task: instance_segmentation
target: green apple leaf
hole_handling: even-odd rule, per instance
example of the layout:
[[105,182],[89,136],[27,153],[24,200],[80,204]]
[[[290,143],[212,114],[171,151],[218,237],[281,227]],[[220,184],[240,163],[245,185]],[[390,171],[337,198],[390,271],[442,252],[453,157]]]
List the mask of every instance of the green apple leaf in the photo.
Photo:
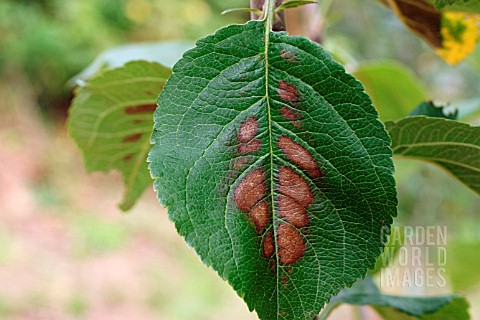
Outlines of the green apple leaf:
[[146,159],[150,146],[150,139],[153,123],[152,115],[157,106],[156,100],[166,81],[171,74],[171,70],[156,63],[141,61],[129,62],[123,67],[100,73],[89,80],[85,85],[78,88],[70,112],[68,123],[69,133],[82,151],[86,167],[89,172],[96,171],[108,171],[115,169],[121,172],[124,178],[125,186],[125,193],[120,208],[124,210],[129,210],[144,191],[146,187],[152,183],[148,170]]
[[452,120],[419,116],[414,116],[405,118],[395,122],[387,122],[386,126],[392,138],[392,147],[395,155],[427,161],[438,165],[446,170],[475,192],[480,194],[480,127],[473,127],[468,124]]
[[391,225],[397,204],[389,137],[362,85],[351,76],[320,46],[303,37],[288,36],[286,32],[271,32],[262,21],[252,21],[244,25],[230,25],[199,41],[174,67],[174,71],[158,100],[152,141],[154,145],[148,157],[149,166],[160,202],[168,207],[169,216],[186,242],[196,250],[203,262],[218,272],[262,319],[312,319],[329,299],[343,288],[352,284],[374,266],[388,234],[382,232],[382,227]]
[[373,307],[378,313],[382,315],[384,319],[393,320],[409,320],[413,319],[430,320],[465,320],[470,319],[468,311],[469,305],[465,298],[458,295],[454,295],[430,297],[410,297],[387,295],[379,293],[375,294],[356,294],[345,296],[340,302],[355,305],[368,305]]
[[399,296],[385,294],[380,291],[369,275],[365,279],[356,283],[350,288],[346,288],[333,298],[321,314],[319,320],[326,320],[333,311],[342,304],[347,304],[359,306],[369,306],[376,310],[385,320],[412,320],[416,319],[425,320],[466,320],[470,319],[469,310],[469,305],[465,298],[457,294],[427,297]]
[[423,115],[428,117],[443,118],[454,120],[458,120],[458,109],[447,113],[445,110],[446,106],[439,106],[435,105],[432,101],[427,101],[420,104],[413,110],[409,114],[409,116],[418,116]]

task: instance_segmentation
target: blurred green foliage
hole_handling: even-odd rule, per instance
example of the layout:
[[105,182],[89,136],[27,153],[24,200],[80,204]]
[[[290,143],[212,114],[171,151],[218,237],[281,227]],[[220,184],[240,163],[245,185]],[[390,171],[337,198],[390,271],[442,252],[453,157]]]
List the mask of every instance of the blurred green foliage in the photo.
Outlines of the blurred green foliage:
[[131,42],[158,41],[168,39],[196,39],[222,26],[235,21],[245,21],[248,15],[242,14],[223,16],[219,14],[224,9],[241,4],[243,0],[229,0],[225,1],[213,0],[204,1],[198,0],[169,1],[163,0],[38,0],[34,1],[20,0],[1,0],[0,5],[0,76],[14,77],[19,73],[25,73],[37,96],[40,106],[54,108],[69,104],[71,88],[66,85],[67,81],[85,67],[102,51],[114,46]]
[[[129,43],[171,40],[195,40],[227,24],[244,22],[250,18],[248,13],[240,12],[223,15],[219,14],[225,9],[248,6],[248,0],[184,0],[180,1],[150,0],[2,0],[0,4],[0,77],[16,77],[19,73],[26,75],[33,88],[41,107],[55,109],[68,106],[71,98],[71,88],[66,84],[68,80],[88,65],[101,52],[112,47]],[[346,51],[357,61],[391,58],[402,62],[414,69],[418,76],[428,83],[433,95],[438,95],[442,99],[469,99],[480,94],[480,88],[474,84],[478,83],[478,53],[456,69],[449,67],[436,57],[432,50],[414,35],[410,34],[390,12],[372,0],[334,1],[331,9],[326,15],[328,29],[326,33],[327,47],[335,52]],[[294,14],[288,16],[287,24],[293,28],[306,22]],[[446,84],[449,89],[444,91]]]
[[75,217],[74,226],[74,232],[78,240],[76,242],[77,246],[76,251],[81,256],[93,256],[121,249],[127,245],[130,237],[126,226],[119,226],[101,218],[94,214],[85,214]]

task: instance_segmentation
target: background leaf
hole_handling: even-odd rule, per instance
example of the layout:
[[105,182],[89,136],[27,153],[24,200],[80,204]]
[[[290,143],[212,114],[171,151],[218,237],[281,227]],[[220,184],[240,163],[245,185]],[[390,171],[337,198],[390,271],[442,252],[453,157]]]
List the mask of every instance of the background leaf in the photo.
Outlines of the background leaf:
[[409,114],[409,116],[417,116],[422,115],[430,117],[444,118],[452,120],[456,120],[458,117],[458,110],[448,113],[445,110],[446,106],[436,106],[432,101],[428,101],[420,104],[412,111]]
[[260,16],[262,13],[262,11],[254,8],[232,8],[225,10],[220,14],[224,14],[236,12],[253,12]]
[[387,235],[381,232],[383,226],[389,226],[396,213],[396,195],[389,138],[361,84],[352,77],[317,44],[302,37],[291,37],[284,33],[267,33],[262,21],[252,21],[244,25],[231,25],[202,40],[178,62],[159,99],[152,139],[154,145],[149,155],[151,175],[156,179],[154,187],[162,204],[166,205],[179,233],[197,252],[204,263],[212,267],[228,281],[260,319],[312,319],[330,297],[365,274],[368,268],[373,268]]
[[[435,0],[435,4],[436,8],[442,9],[450,11],[457,11],[475,13],[480,13],[480,2],[475,0]],[[429,1],[433,3],[433,0]]]
[[171,71],[167,68],[155,63],[138,61],[128,63],[123,67],[102,73],[94,77],[84,86],[79,88],[71,108],[68,123],[69,132],[83,153],[86,167],[88,171],[108,171],[114,169],[119,170],[123,175],[126,188],[124,197],[120,205],[121,209],[126,210],[130,208],[151,182],[147,167],[146,159],[150,146],[149,142],[153,123],[152,114],[156,107],[156,99]]
[[386,295],[378,296],[366,296],[364,301],[370,301],[365,305],[370,305],[387,320],[408,320],[412,319],[429,320],[467,320],[471,318],[468,311],[469,305],[465,298],[458,295],[454,295],[437,297],[405,297]]
[[160,64],[171,68],[181,57],[185,51],[193,47],[194,43],[186,41],[164,41],[166,42],[152,43],[143,43],[131,44],[112,48],[103,52],[88,66],[79,74],[72,78],[69,82],[73,85],[80,80],[85,81],[92,77],[101,70],[106,70],[120,67],[131,61],[140,60],[152,62],[156,62]]
[[422,82],[405,66],[395,61],[376,61],[374,62],[368,62],[360,65],[358,69],[354,72],[354,76],[365,86],[365,91],[370,95],[382,121],[397,120],[407,115],[415,105],[416,106],[427,99],[426,89]]
[[392,138],[392,147],[395,155],[398,155],[431,162],[441,166],[475,192],[480,194],[480,127],[473,127],[465,123],[437,118],[430,118],[422,116],[414,116],[405,118],[396,122],[387,122],[386,126]]
[[466,320],[470,319],[468,303],[465,298],[459,295],[451,295],[427,297],[397,296],[382,293],[378,288],[371,277],[367,276],[364,280],[360,280],[351,287],[343,290],[331,300],[328,306],[320,316],[320,320],[328,319],[333,310],[342,304],[347,304],[359,306],[369,306],[376,310],[385,320],[412,320],[416,319],[431,320]]

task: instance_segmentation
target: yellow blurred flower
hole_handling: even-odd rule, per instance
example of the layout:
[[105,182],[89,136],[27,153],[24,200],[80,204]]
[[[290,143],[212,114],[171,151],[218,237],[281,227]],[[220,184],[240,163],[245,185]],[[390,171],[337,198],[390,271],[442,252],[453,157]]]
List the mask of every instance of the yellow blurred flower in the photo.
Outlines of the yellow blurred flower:
[[211,17],[211,12],[210,8],[206,2],[198,0],[192,0],[183,3],[181,13],[182,18],[187,22],[192,25],[203,25],[208,22]]
[[124,11],[126,16],[132,21],[138,24],[141,24],[146,22],[150,16],[152,12],[152,4],[147,0],[130,0],[125,4]]
[[458,64],[468,56],[474,50],[475,46],[479,39],[479,33],[480,15],[471,15],[463,13],[453,12],[447,12],[443,14],[442,21],[441,36],[442,34],[442,47],[435,50],[447,63],[454,65]]

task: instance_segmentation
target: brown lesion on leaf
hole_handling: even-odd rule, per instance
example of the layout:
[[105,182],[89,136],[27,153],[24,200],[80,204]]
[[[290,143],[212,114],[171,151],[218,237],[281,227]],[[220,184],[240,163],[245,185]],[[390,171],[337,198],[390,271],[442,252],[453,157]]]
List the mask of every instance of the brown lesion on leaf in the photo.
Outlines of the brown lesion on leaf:
[[284,107],[280,109],[281,116],[290,121],[295,121],[299,118],[298,117],[297,113],[293,110],[287,107]]
[[248,174],[243,180],[239,183],[234,192],[234,201],[239,209],[245,212],[250,212],[257,203],[264,197],[266,190],[264,173],[262,169],[256,169]]
[[281,136],[278,141],[278,147],[284,152],[288,159],[297,165],[303,170],[304,170],[313,178],[319,178],[322,174],[319,168],[317,163],[314,159],[311,153],[302,146],[294,141],[290,138],[285,136]]
[[298,229],[291,225],[287,223],[280,223],[278,227],[277,244],[279,248],[278,253],[280,263],[284,265],[292,265],[301,258],[302,258],[306,250],[306,248],[304,240]]
[[288,167],[281,166],[278,175],[278,190],[280,193],[277,202],[280,217],[286,221],[280,223],[277,229],[277,235],[278,255],[280,263],[284,265],[292,265],[302,257],[307,249],[302,235],[298,229],[309,226],[309,219],[306,208],[314,202],[314,197],[309,185],[305,179]]
[[307,212],[306,207],[297,202],[293,199],[283,195],[279,195],[277,203],[280,217],[291,224],[298,228],[306,227],[309,223],[309,220]]
[[243,158],[238,158],[234,160],[233,164],[233,168],[239,170],[244,168],[246,164],[247,164],[251,161],[251,157],[241,157]]
[[135,154],[129,153],[131,154],[128,154],[121,159],[125,162],[127,162],[131,161],[134,155]]
[[279,82],[277,92],[280,97],[283,101],[290,102],[295,102],[299,101],[299,95],[296,86],[292,84],[288,84],[286,81],[282,80],[280,81]]
[[274,259],[270,259],[269,263],[269,267],[272,273],[275,273],[275,266],[276,264]]
[[291,169],[281,165],[278,176],[279,186],[278,191],[282,194],[291,198],[303,206],[307,207],[314,202],[314,197],[308,184],[305,179]]
[[257,135],[258,131],[258,121],[256,117],[252,117],[241,123],[237,139],[239,140],[237,141],[244,143],[248,142],[253,139]]
[[259,203],[250,211],[250,216],[252,219],[255,225],[256,229],[257,232],[262,233],[266,227],[266,226],[270,224],[270,215],[268,205],[266,201],[263,201]]
[[242,155],[255,152],[256,151],[260,149],[261,143],[260,145],[260,140],[256,139],[244,144],[240,144],[237,148],[238,153]]
[[298,120],[300,117],[299,113],[288,107],[282,107],[280,110],[280,114],[281,114],[283,118],[290,121],[294,127],[299,128],[301,125],[300,121]]
[[[248,214],[249,220],[253,222],[256,232],[263,235],[261,245],[261,253],[268,260],[270,268],[274,273],[277,259],[283,266],[292,265],[302,257],[306,250],[305,240],[299,230],[308,226],[310,221],[307,211],[308,206],[313,203],[314,197],[309,185],[305,179],[293,170],[285,166],[281,166],[277,175],[279,196],[276,201],[281,221],[274,232],[272,225],[272,213],[267,201],[263,199],[267,191],[265,180],[265,173],[263,169],[256,169],[247,174],[236,187],[234,191],[233,200],[238,209]],[[278,146],[294,164],[306,171],[311,177],[320,177],[320,171],[311,153],[290,138],[281,135],[278,142]],[[258,135],[258,121],[256,117],[252,117],[241,123],[237,138],[240,143],[238,147],[238,153],[243,154],[254,152],[260,148],[260,140],[254,138]],[[233,168],[242,169],[243,164],[248,162],[245,157],[233,161]],[[288,89],[290,85],[282,86]]]
[[145,104],[147,105],[143,105],[128,107],[124,109],[125,113],[132,115],[135,114],[139,114],[152,113],[156,110],[157,106],[157,104]]
[[270,230],[265,236],[263,240],[263,255],[266,259],[270,259],[273,255],[275,251],[275,247],[273,237],[273,232]]
[[282,49],[280,52],[280,56],[281,58],[286,60],[287,62],[292,63],[298,62],[298,60],[294,53],[291,52],[285,49]]
[[257,136],[258,132],[258,126],[259,128],[258,119],[254,116],[241,123],[237,138],[240,143],[237,147],[238,153],[242,155],[255,152],[261,148],[261,143],[259,139],[252,140]]
[[122,141],[126,143],[130,143],[139,141],[142,137],[142,133],[137,133],[128,136],[124,138],[123,139]]

